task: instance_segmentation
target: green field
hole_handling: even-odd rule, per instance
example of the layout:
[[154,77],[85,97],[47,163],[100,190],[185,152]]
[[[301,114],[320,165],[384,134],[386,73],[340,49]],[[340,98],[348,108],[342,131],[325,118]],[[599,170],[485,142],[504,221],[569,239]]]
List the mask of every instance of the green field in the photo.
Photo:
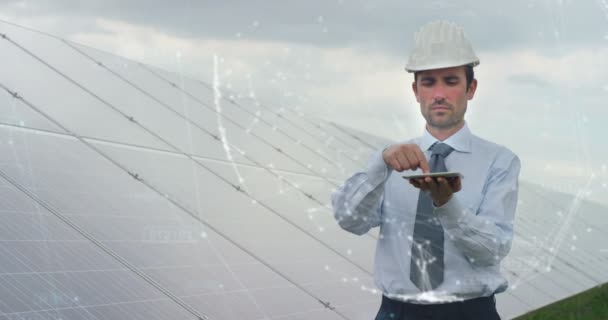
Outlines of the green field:
[[514,319],[519,320],[542,320],[556,319],[565,320],[608,320],[608,285],[602,285],[576,295],[554,303]]

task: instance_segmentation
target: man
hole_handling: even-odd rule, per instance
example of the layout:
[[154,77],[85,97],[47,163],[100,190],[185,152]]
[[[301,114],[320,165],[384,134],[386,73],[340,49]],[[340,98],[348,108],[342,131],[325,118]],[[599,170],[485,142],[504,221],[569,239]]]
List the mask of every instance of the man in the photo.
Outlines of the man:
[[[359,236],[380,225],[375,261],[375,283],[383,292],[382,303],[376,319],[500,319],[496,310],[494,294],[506,291],[507,282],[500,272],[500,263],[510,250],[513,233],[513,224],[518,192],[519,158],[507,148],[479,138],[470,132],[464,118],[468,101],[473,98],[478,85],[472,69],[480,63],[462,29],[451,23],[440,21],[426,24],[416,36],[416,44],[406,67],[407,72],[414,72],[413,90],[427,125],[422,136],[405,142],[392,145],[373,154],[366,169],[353,175],[331,196],[335,217],[342,228]],[[421,172],[425,173],[455,171],[462,175],[454,177],[427,177],[405,181],[402,176]]]

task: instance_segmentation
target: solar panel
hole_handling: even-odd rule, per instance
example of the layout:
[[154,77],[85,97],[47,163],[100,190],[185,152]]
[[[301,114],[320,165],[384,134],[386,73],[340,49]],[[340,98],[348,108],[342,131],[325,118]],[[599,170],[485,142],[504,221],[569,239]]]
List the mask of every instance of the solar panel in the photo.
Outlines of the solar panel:
[[[0,205],[0,319],[49,319],[197,319],[370,319],[376,314],[381,294],[374,287],[372,257],[376,242],[374,232],[360,238],[342,231],[336,224],[329,206],[329,193],[354,171],[364,166],[371,151],[387,144],[386,140],[304,115],[296,108],[274,108],[216,86],[5,23],[0,23],[0,32],[7,36],[0,41],[0,60],[4,69],[0,76],[0,186],[3,190]],[[522,183],[512,252],[502,266],[513,287],[498,297],[500,313],[510,318],[607,281],[607,257],[601,254],[608,227],[602,220],[605,207],[586,201],[584,195],[571,196],[548,191],[534,184]]]

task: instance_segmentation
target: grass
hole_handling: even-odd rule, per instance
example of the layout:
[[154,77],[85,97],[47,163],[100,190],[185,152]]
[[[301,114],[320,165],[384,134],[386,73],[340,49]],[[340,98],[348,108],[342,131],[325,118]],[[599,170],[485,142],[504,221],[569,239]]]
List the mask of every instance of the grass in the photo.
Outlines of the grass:
[[604,284],[571,297],[562,300],[541,308],[519,317],[514,320],[547,320],[551,319],[568,320],[608,320],[608,285]]

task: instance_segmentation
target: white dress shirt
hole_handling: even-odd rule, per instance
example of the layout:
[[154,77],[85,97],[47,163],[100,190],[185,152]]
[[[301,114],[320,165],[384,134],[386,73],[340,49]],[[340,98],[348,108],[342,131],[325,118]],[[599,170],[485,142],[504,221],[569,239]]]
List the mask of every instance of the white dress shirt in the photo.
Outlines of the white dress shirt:
[[[419,191],[401,176],[422,172],[418,171],[395,172],[384,163],[381,149],[373,154],[366,169],[356,173],[331,195],[335,219],[343,229],[361,236],[375,226],[381,226],[376,250],[374,275],[376,284],[387,297],[417,303],[433,303],[475,298],[505,291],[508,285],[506,278],[500,274],[500,262],[509,252],[512,242],[514,217],[517,201],[520,162],[518,157],[507,148],[474,136],[466,125],[443,142],[455,149],[445,160],[447,170],[462,173],[462,190],[454,194],[445,205],[433,208],[444,229],[444,282],[434,290],[423,294],[410,280],[410,253]],[[437,141],[426,129],[423,136],[404,142],[418,144],[426,157],[430,158],[430,146]]]

